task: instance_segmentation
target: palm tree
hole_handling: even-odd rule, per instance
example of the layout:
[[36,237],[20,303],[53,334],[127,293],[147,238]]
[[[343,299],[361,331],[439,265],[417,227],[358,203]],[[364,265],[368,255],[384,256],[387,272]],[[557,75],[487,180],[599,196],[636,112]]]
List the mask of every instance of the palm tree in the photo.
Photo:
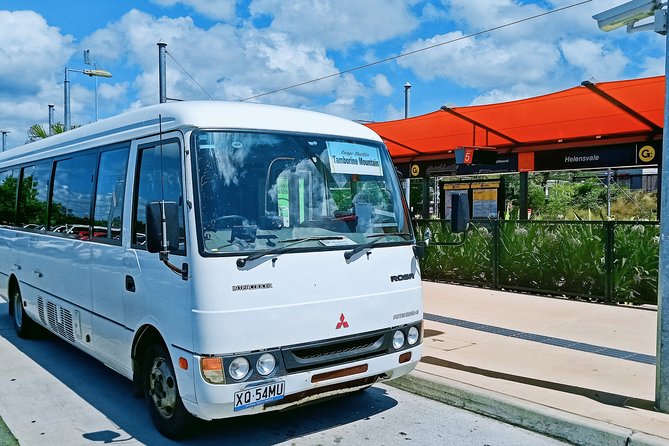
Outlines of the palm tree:
[[[52,136],[48,132],[43,125],[39,124],[34,124],[29,128],[28,135],[28,142],[32,142]],[[63,133],[64,127],[62,123],[58,122],[51,126],[52,133],[53,135]]]

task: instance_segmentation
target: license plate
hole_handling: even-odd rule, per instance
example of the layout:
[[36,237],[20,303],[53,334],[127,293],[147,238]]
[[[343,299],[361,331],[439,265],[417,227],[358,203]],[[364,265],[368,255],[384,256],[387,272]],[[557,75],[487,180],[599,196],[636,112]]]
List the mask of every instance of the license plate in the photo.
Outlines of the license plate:
[[284,398],[285,386],[285,381],[279,381],[255,387],[248,388],[234,393],[234,411],[242,410],[269,402],[278,400]]

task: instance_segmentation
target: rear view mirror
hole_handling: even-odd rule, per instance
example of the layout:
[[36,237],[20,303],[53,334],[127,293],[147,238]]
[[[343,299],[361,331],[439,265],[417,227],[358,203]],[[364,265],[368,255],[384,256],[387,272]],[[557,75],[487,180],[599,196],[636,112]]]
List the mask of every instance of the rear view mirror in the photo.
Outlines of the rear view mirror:
[[467,192],[455,192],[451,194],[451,231],[454,233],[458,233],[465,232],[468,226],[470,220],[469,209],[469,201]]
[[146,227],[146,243],[148,252],[155,253],[161,253],[161,259],[165,260],[168,253],[177,251],[179,247],[179,235],[178,204],[175,202],[151,202],[146,207],[147,224]]
[[283,226],[283,219],[276,215],[268,215],[259,217],[258,225],[258,229],[265,230],[280,230]]

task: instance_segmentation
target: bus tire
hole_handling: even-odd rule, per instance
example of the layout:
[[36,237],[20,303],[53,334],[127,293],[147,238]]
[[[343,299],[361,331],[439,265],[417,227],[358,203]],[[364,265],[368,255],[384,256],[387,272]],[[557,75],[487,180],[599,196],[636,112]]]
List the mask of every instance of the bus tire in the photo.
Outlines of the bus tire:
[[188,434],[194,422],[194,417],[185,408],[179,394],[175,373],[168,351],[162,344],[154,344],[146,350],[142,369],[143,379],[144,396],[148,406],[152,420],[158,431],[166,437],[173,439],[182,438]]
[[23,301],[18,286],[13,288],[10,294],[10,306],[14,327],[17,334],[20,338],[29,339],[35,337],[38,331],[38,325],[29,317],[25,311]]

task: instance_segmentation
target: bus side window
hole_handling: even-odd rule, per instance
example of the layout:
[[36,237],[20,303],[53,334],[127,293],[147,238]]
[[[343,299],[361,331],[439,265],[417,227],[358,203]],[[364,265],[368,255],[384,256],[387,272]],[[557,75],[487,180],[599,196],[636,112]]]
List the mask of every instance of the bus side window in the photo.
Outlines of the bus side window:
[[13,226],[16,222],[16,195],[19,172],[17,168],[13,170],[7,170],[0,172],[0,226]]
[[122,213],[124,202],[126,172],[128,157],[128,148],[124,148],[105,151],[100,154],[100,160],[95,198],[94,225],[93,237],[113,240],[120,245],[122,238],[122,231],[123,217]]
[[44,231],[46,225],[49,185],[52,163],[48,162],[22,168],[19,194],[18,209],[18,226],[27,229]]
[[92,199],[94,173],[96,162],[96,154],[87,154],[67,159],[56,161],[49,215],[49,223],[48,230],[60,233],[72,238],[83,239],[90,239],[90,211]]
[[177,202],[179,210],[179,247],[171,252],[176,254],[185,255],[185,231],[181,166],[178,141],[162,142],[162,151],[160,145],[144,148],[140,148],[138,161],[139,169],[138,183],[136,187],[133,215],[133,245],[144,248],[146,240],[146,207],[149,203],[163,200]]

